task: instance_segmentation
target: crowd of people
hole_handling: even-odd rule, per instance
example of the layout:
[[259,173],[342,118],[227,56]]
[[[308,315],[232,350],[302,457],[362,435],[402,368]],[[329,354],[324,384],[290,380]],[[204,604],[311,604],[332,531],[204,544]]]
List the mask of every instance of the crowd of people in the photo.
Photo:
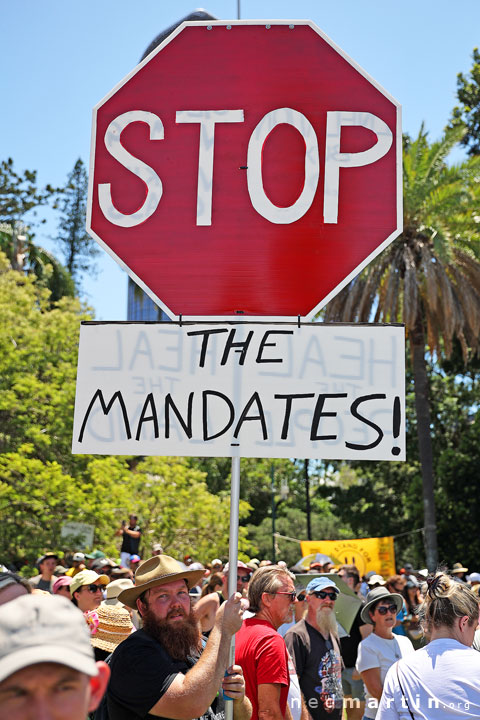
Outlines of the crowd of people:
[[[372,571],[361,577],[356,565],[335,565],[328,557],[301,570],[267,560],[237,561],[235,594],[228,596],[230,569],[219,557],[203,564],[186,554],[181,561],[166,555],[160,544],[154,545],[145,560],[140,560],[141,530],[134,515],[116,533],[123,537],[120,559],[108,559],[102,551],[74,552],[68,561],[49,551],[38,558],[38,575],[28,580],[5,568],[0,574],[0,717],[17,718],[124,720],[159,717],[175,720],[222,720],[227,702],[232,701],[234,720],[394,720],[480,717],[480,688],[479,573],[471,573],[459,563],[430,575],[407,565],[389,578]],[[234,661],[229,660],[232,638],[236,638]]]

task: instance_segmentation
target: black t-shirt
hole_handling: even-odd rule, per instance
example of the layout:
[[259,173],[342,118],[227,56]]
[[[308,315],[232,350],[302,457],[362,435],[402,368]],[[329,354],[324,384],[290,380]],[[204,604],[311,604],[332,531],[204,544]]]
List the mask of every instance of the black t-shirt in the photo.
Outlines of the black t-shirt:
[[[109,720],[141,720],[155,718],[149,712],[168,689],[178,673],[185,673],[197,662],[198,657],[190,657],[185,661],[176,661],[171,658],[158,641],[148,635],[142,629],[133,633],[117,647],[110,660],[111,676],[106,695]],[[224,702],[222,692],[214,700],[211,706],[203,716],[203,720],[222,720],[224,716]]]
[[[139,544],[140,546],[141,535],[137,538],[133,538],[128,534],[124,532],[123,534],[123,538],[121,547],[120,552],[124,552],[132,554],[138,554]],[[141,528],[137,525],[133,527],[128,525],[128,529],[132,531],[136,531],[141,533]]]
[[362,636],[360,632],[360,626],[365,624],[360,617],[362,606],[361,606],[358,611],[357,615],[356,615],[348,636],[340,638],[340,648],[343,661],[346,668],[351,668],[355,667],[358,651],[358,646],[362,639]]
[[341,720],[343,703],[343,692],[341,682],[341,660],[339,647],[336,641],[331,635],[329,641],[305,620],[301,620],[288,630],[285,636],[285,641],[288,649],[293,658],[299,681],[300,687],[310,714],[314,720]]

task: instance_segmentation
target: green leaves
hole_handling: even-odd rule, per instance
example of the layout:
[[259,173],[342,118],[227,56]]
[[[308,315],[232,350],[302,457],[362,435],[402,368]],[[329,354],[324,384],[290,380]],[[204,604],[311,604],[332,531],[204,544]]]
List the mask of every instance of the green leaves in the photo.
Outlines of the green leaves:
[[[326,307],[325,320],[368,321],[405,322],[408,333],[412,333],[419,317],[424,317],[429,350],[433,353],[449,355],[455,335],[462,343],[467,358],[468,347],[475,349],[478,342],[477,323],[470,316],[480,317],[480,227],[478,211],[480,204],[480,158],[472,158],[455,166],[448,166],[446,161],[449,153],[465,134],[465,127],[458,125],[447,129],[440,141],[429,144],[423,125],[417,137],[404,145],[404,229],[402,234],[357,278]],[[468,270],[464,261],[467,255],[470,259]]]
[[472,54],[473,64],[469,74],[465,76],[462,72],[457,75],[457,97],[461,104],[453,109],[452,115],[451,124],[463,123],[467,126],[467,131],[462,140],[462,144],[466,146],[470,155],[478,155],[480,152],[480,55],[478,48],[474,48]]
[[20,174],[15,171],[12,158],[7,159],[0,161],[0,222],[12,223],[23,219],[28,212],[46,204],[58,191],[49,185],[42,189],[37,188],[37,172],[26,170]]
[[86,221],[86,214],[88,179],[85,166],[79,157],[68,177],[61,198],[59,207],[61,214],[58,230],[57,242],[62,252],[67,270],[79,285],[81,273],[94,270],[93,261],[100,251],[96,243],[88,234],[85,229]]
[[[212,493],[207,486],[206,475],[190,458],[150,458],[142,460],[111,456],[94,457],[71,454],[71,442],[80,320],[92,318],[76,299],[65,298],[52,305],[48,291],[30,277],[2,265],[0,254],[0,315],[0,478],[0,496],[2,561],[11,562],[24,559],[31,563],[46,549],[65,550],[61,536],[61,526],[71,519],[95,526],[94,544],[116,558],[120,543],[113,533],[131,510],[137,513],[144,531],[143,542],[144,552],[147,557],[154,542],[161,541],[166,551],[179,558],[189,552],[205,560],[228,555],[229,519],[229,463],[219,466],[219,486]],[[242,558],[248,558],[247,530],[240,528],[239,546]],[[242,499],[240,510],[242,521],[248,516],[250,505]],[[252,462],[248,470],[255,475],[255,468]]]

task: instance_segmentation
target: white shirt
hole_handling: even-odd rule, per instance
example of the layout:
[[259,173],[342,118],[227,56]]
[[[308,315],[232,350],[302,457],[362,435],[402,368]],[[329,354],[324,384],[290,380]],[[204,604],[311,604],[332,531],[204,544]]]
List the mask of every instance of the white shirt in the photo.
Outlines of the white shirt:
[[287,700],[292,716],[293,720],[300,720],[302,708],[302,699],[298,676],[295,667],[293,660],[287,649],[288,659],[288,667],[290,679],[289,691]]
[[473,649],[453,639],[442,638],[433,641],[398,663],[398,673],[401,685],[406,696],[405,701],[398,679],[396,666],[392,667],[387,674],[378,713],[377,720],[412,720],[407,706],[407,702],[415,720],[449,720],[480,717],[480,653]]
[[[380,679],[383,684],[389,668],[400,658],[414,651],[413,645],[407,637],[399,635],[395,635],[393,639],[385,639],[380,637],[374,633],[372,633],[361,641],[358,647],[358,652],[356,666],[358,672],[362,672],[369,669],[376,668],[380,668]],[[378,700],[369,694],[368,690],[365,686],[366,703],[364,715],[368,718],[374,719],[377,714],[378,704]]]
[[[302,697],[299,684],[299,680],[292,657],[287,649],[288,659],[288,667],[290,679],[289,691],[287,700],[292,716],[293,720],[300,720],[302,708]],[[284,623],[276,630],[283,638],[286,633],[295,623],[295,618],[289,622]],[[246,615],[246,611],[243,616],[245,619]]]

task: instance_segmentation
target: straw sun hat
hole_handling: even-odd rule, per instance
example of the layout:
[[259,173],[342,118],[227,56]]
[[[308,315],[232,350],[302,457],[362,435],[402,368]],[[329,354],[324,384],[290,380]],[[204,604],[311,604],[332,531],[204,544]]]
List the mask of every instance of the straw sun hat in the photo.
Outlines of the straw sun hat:
[[95,634],[91,638],[91,646],[107,651],[111,652],[115,650],[117,646],[131,634],[133,627],[129,612],[121,605],[112,606],[108,605],[100,605],[96,611],[98,618],[98,626]]
[[131,588],[124,590],[118,596],[119,601],[131,608],[136,609],[136,600],[145,590],[175,581],[183,578],[187,583],[189,590],[198,583],[204,575],[204,569],[198,570],[183,569],[179,562],[174,559],[166,555],[157,555],[142,563],[135,574],[135,586]]

